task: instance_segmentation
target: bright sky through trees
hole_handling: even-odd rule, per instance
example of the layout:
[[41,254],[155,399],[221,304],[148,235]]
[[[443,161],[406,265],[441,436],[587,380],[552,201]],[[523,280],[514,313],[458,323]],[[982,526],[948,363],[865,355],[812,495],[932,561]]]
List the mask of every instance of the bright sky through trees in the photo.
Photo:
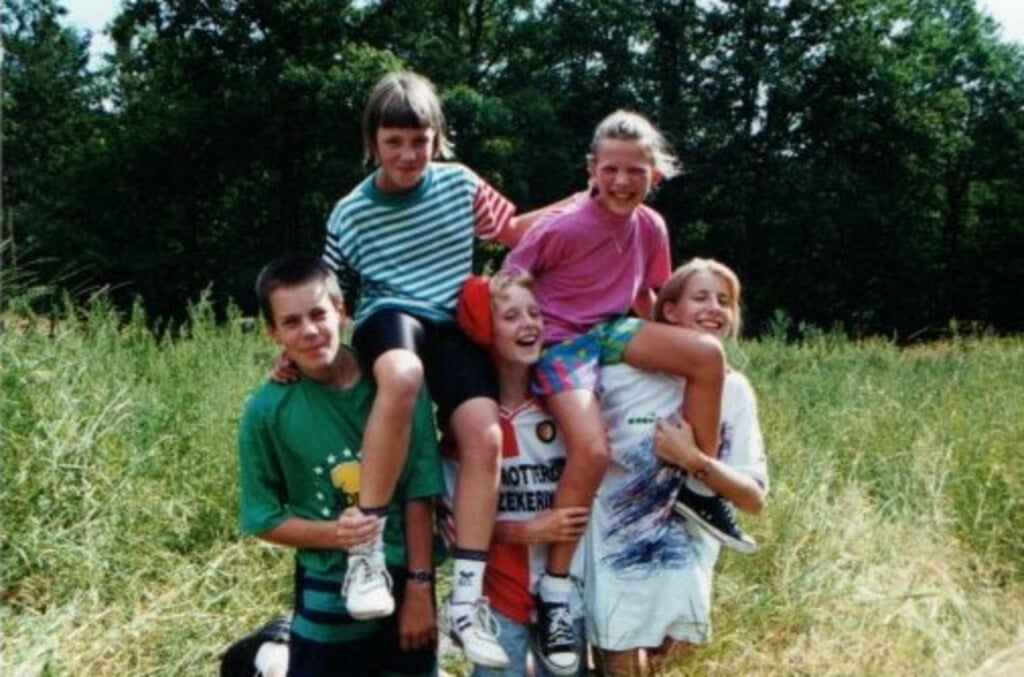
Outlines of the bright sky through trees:
[[[105,25],[116,15],[121,0],[63,0],[69,12],[68,17],[69,23],[79,28],[92,31],[94,35],[93,50],[95,54],[103,53],[109,46],[109,41],[101,34]],[[1024,43],[1024,0],[978,0],[979,6],[996,19],[1003,27],[1003,37],[1009,40]]]

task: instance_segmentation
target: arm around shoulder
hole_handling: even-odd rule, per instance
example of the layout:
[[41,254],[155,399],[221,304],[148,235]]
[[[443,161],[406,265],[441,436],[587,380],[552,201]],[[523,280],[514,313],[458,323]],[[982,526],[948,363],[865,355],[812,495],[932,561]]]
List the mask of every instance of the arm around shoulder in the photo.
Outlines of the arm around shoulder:
[[583,196],[584,192],[572,194],[557,201],[511,218],[497,238],[500,243],[510,248],[514,248],[522,238],[538,221],[547,216],[559,213],[565,209]]

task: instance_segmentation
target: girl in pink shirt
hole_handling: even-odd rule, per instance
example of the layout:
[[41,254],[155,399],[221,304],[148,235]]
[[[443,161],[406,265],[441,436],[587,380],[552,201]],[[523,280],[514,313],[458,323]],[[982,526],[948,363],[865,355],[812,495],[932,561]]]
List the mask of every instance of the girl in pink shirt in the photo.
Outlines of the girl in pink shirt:
[[[672,373],[686,378],[683,414],[692,427],[701,452],[713,457],[718,446],[718,431],[725,360],[721,345],[713,336],[649,321],[656,291],[671,275],[668,233],[663,218],[643,202],[659,180],[678,174],[678,162],[661,134],[643,115],[619,110],[605,118],[596,129],[588,158],[591,191],[566,209],[535,225],[505,260],[505,269],[530,272],[535,279],[534,291],[545,321],[544,348],[531,385],[555,419],[567,449],[567,460],[552,507],[590,506],[609,459],[606,432],[596,392],[600,365],[624,362],[640,369]],[[539,585],[537,636],[542,661],[556,674],[572,673],[575,650],[579,643],[566,611],[572,585],[568,576],[576,542],[551,544],[546,571]]]

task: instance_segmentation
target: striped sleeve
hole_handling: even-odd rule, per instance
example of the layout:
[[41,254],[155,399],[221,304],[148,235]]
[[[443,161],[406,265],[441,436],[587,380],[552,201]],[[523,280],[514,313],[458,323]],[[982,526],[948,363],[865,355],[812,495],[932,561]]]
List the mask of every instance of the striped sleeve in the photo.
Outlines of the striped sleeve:
[[342,292],[347,310],[351,317],[355,313],[361,289],[361,276],[344,251],[339,235],[340,230],[338,225],[335,221],[339,211],[337,206],[332,214],[328,223],[325,247],[321,258],[335,274]]
[[481,179],[479,181],[473,204],[474,220],[474,232],[480,239],[491,240],[497,239],[515,214],[515,206],[488,183]]

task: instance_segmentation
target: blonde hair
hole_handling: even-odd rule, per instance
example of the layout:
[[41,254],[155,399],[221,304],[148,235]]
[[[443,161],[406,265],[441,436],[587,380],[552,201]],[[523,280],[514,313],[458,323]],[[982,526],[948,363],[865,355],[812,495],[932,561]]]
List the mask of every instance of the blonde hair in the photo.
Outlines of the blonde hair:
[[396,71],[386,75],[374,86],[363,113],[363,131],[364,151],[369,162],[375,159],[376,136],[380,127],[419,128],[431,128],[435,131],[434,146],[431,157],[450,157],[452,148],[447,136],[445,120],[440,100],[430,80],[418,74],[408,71]]
[[607,116],[600,122],[595,130],[587,158],[588,163],[593,162],[598,152],[600,143],[606,140],[615,140],[632,141],[641,146],[650,159],[652,166],[666,179],[676,176],[681,170],[681,163],[662,133],[645,117],[638,113],[620,109]]
[[728,333],[729,337],[735,338],[739,336],[742,321],[741,312],[741,284],[738,277],[732,269],[717,260],[695,257],[676,269],[663,287],[659,291],[653,311],[654,319],[660,322],[668,322],[663,309],[666,303],[677,301],[684,292],[691,277],[698,272],[707,272],[717,276],[725,281],[731,293],[730,307],[732,311],[733,321]]
[[527,272],[511,270],[501,270],[494,274],[490,281],[489,288],[492,304],[499,299],[505,297],[510,289],[517,286],[532,291],[534,284],[534,279],[532,275]]

